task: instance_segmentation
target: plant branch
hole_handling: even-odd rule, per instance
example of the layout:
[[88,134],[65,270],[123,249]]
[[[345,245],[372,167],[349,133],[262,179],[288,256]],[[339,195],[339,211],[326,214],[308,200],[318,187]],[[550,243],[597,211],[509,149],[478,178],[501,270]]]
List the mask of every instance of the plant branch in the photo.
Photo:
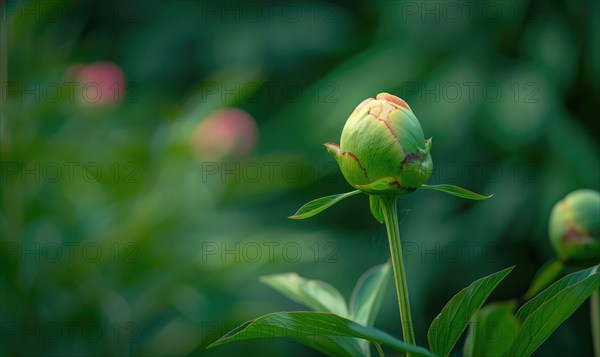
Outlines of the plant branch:
[[397,196],[380,196],[381,200],[384,217],[388,235],[396,288],[401,318],[404,341],[409,344],[416,345],[410,309],[409,297],[405,273],[399,229],[397,209]]
[[381,347],[381,344],[379,343],[374,343],[375,346],[377,350],[380,357],[385,357],[385,355]]

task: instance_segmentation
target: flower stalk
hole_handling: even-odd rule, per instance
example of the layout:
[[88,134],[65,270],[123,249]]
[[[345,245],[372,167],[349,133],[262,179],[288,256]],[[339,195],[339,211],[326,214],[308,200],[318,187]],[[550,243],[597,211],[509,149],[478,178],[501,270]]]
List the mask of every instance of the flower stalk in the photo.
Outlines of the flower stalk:
[[380,198],[385,222],[387,230],[391,256],[399,307],[404,341],[409,344],[416,345],[410,309],[409,296],[403,258],[399,229],[397,206],[397,196],[393,195],[382,195]]

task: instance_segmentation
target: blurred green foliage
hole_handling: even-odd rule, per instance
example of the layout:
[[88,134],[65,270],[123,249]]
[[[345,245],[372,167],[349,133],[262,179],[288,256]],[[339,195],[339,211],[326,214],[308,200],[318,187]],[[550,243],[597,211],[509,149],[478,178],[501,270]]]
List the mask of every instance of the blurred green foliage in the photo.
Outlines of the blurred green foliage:
[[[0,353],[12,355],[305,355],[313,352],[286,340],[243,342],[208,350],[204,347],[240,323],[270,311],[301,309],[258,282],[259,275],[295,271],[307,277],[334,282],[347,297],[361,272],[388,259],[385,229],[370,216],[367,197],[356,196],[309,221],[295,222],[285,218],[309,199],[350,190],[321,143],[338,140],[344,121],[358,103],[385,90],[406,99],[421,122],[426,136],[433,137],[432,154],[435,170],[430,183],[454,183],[495,197],[478,204],[430,192],[419,192],[401,200],[401,226],[418,343],[425,344],[427,327],[449,298],[473,280],[510,265],[518,266],[491,300],[522,296],[536,269],[553,256],[546,235],[551,206],[572,189],[600,187],[598,103],[600,68],[600,33],[597,20],[600,3],[593,1],[490,1],[486,2],[400,1],[347,2],[293,1],[289,3],[115,1],[33,1],[2,2],[1,204]],[[195,156],[189,139],[197,126],[218,109],[239,107],[257,121],[258,143],[249,154],[233,148],[215,162]],[[538,356],[591,355],[588,309],[582,308],[539,349]],[[119,87],[101,87],[109,103],[93,102],[75,66],[108,61],[117,65],[127,80]],[[402,335],[392,288],[374,325],[396,336]],[[225,130],[206,133],[224,143],[243,140]]]

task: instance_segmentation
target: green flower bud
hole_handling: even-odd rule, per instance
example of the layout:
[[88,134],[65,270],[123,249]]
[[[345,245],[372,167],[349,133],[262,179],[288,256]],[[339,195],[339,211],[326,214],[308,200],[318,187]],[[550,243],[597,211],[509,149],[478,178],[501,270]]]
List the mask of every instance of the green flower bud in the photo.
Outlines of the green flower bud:
[[583,189],[572,192],[554,206],[550,216],[549,231],[551,244],[561,260],[573,261],[594,260],[600,259],[600,192],[587,189]]
[[342,133],[340,144],[330,143],[323,144],[338,163],[345,178],[351,185],[369,194],[391,193],[403,194],[414,191],[429,179],[433,166],[430,154],[431,139],[426,140],[419,122],[409,106],[401,99],[387,93],[379,93],[375,99],[370,98],[360,103],[347,120]]

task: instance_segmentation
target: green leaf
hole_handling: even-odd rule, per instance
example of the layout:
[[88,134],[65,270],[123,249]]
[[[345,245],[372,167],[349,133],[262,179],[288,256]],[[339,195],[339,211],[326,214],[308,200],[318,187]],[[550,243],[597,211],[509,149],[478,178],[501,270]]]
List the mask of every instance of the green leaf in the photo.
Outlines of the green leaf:
[[391,176],[387,176],[379,179],[371,183],[364,185],[356,185],[356,187],[366,191],[375,192],[383,192],[388,191],[392,188],[398,188],[398,182],[396,178]]
[[[357,341],[355,339],[364,339],[376,344],[383,343],[397,351],[409,353],[413,356],[421,356],[434,357],[431,353],[424,348],[407,344],[384,332],[376,329],[362,326],[354,322],[331,313],[309,312],[278,312],[265,315],[254,320],[249,321],[231,331],[212,344],[208,348],[234,341],[247,340],[254,340],[259,338],[278,337],[285,337],[304,344],[330,356],[338,356],[361,355],[361,350],[350,350],[340,346],[339,340]],[[359,348],[358,344],[354,347]]]
[[564,269],[563,263],[560,260],[556,259],[548,262],[541,267],[535,275],[529,288],[525,295],[525,299],[530,299],[544,289],[549,285],[554,282]]
[[372,326],[376,316],[380,308],[385,291],[389,283],[391,268],[389,260],[387,263],[373,267],[363,274],[354,288],[350,302],[350,312],[352,320],[364,326]]
[[350,317],[345,299],[334,287],[327,283],[319,280],[312,280],[304,278],[295,273],[285,273],[260,277],[260,281],[281,293],[292,300],[308,307],[316,311],[329,312],[334,313],[343,317]]
[[592,325],[592,338],[594,350],[594,357],[600,357],[600,288],[595,290],[590,299],[590,314]]
[[485,200],[493,197],[493,194],[488,196],[478,194],[460,187],[454,185],[444,184],[439,185],[423,185],[419,188],[425,189],[436,190],[444,192],[451,195],[463,198],[474,200]]
[[449,301],[438,316],[433,321],[428,332],[428,339],[430,346],[432,352],[443,357],[447,357],[469,323],[472,317],[482,305],[496,287],[512,270],[514,266],[475,281],[467,287],[462,290]]
[[369,198],[370,202],[370,206],[371,212],[376,220],[380,223],[384,224],[384,219],[382,206],[379,197],[375,195],[370,195]]
[[357,194],[361,192],[361,190],[351,191],[351,192],[323,197],[309,202],[299,208],[297,212],[288,218],[295,219],[305,219],[313,216],[321,212],[342,200],[346,198]]
[[565,277],[549,287],[521,308],[517,313],[517,319],[522,322],[515,340],[506,356],[529,356],[569,317],[573,314],[576,310],[600,285],[600,274],[597,266]]
[[543,291],[534,298],[522,306],[517,312],[516,317],[521,324],[534,312],[542,305],[562,291],[574,285],[583,281],[598,271],[598,266],[594,266],[568,275],[558,281]]
[[[360,324],[368,327],[372,326],[381,306],[387,285],[389,284],[389,278],[391,269],[390,260],[384,264],[373,267],[363,274],[358,281],[353,291],[350,302],[350,312],[352,320]],[[359,343],[366,356],[370,356],[369,344],[367,340],[363,340]]]
[[474,357],[483,356],[496,357],[502,356],[511,345],[517,335],[518,323],[514,314],[517,304],[514,300],[489,304],[481,308],[475,315],[470,325],[468,333],[463,350],[464,357]]

